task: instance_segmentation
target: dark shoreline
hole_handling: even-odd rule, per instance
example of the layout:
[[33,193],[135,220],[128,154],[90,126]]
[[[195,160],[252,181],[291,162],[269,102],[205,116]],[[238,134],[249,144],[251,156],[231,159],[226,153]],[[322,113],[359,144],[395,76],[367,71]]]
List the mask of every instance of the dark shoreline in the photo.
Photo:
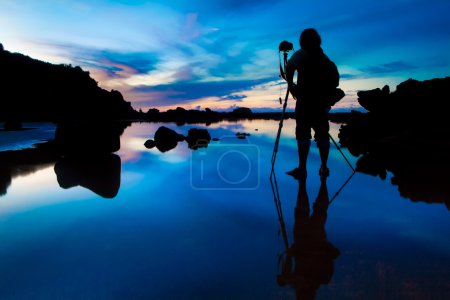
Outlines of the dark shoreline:
[[[143,118],[138,118],[123,120],[129,122],[139,122],[162,123],[192,124],[208,124],[222,122],[222,121],[237,122],[247,120],[267,120],[280,121],[281,117],[281,112],[261,112],[244,115],[236,114],[232,112],[214,112],[211,115],[205,114],[201,110],[191,115],[189,110],[188,113],[183,115],[175,115],[170,111],[168,112],[162,112],[155,116]],[[354,114],[358,114],[361,112],[355,111],[347,112],[329,113],[329,121],[336,123],[346,123],[352,120]],[[295,112],[286,112],[284,116],[284,120],[291,119],[295,119]]]
[[[187,111],[181,115],[172,113],[172,111],[168,111],[149,116],[135,118],[125,119],[114,121],[119,123],[138,122],[163,123],[175,123],[180,125],[185,124],[210,124],[224,121],[237,122],[244,120],[270,120],[279,121],[281,118],[281,112],[249,113],[251,114],[245,115],[238,114],[231,112],[213,112],[209,113],[202,111]],[[355,113],[357,114],[361,112],[350,111],[350,112],[329,113],[329,121],[336,123],[346,123],[350,121]],[[35,120],[30,119],[24,120],[20,123],[35,122],[51,122],[56,124],[60,123],[54,121],[34,119]],[[0,132],[9,132],[29,130],[34,128],[24,128],[13,130],[6,130],[1,127]],[[284,118],[285,119],[295,119],[295,112],[286,112]],[[91,120],[81,121],[81,123],[85,122],[88,123],[92,122]],[[95,122],[102,122],[101,118]],[[4,120],[0,120],[0,124],[4,122]],[[110,120],[104,120],[110,122]]]

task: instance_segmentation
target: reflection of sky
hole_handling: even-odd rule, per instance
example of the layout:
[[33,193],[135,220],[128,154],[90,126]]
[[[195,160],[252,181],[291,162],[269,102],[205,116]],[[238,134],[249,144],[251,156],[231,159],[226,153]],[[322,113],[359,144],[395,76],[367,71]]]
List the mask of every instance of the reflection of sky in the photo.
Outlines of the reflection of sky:
[[[43,298],[65,298],[80,294],[87,298],[194,298],[271,299],[290,294],[289,289],[280,289],[276,283],[277,254],[282,246],[277,237],[278,223],[268,180],[271,157],[278,121],[244,121],[241,125],[224,123],[209,125],[211,137],[230,136],[230,143],[249,143],[259,149],[259,159],[260,185],[255,189],[239,191],[227,190],[192,190],[190,177],[191,153],[183,141],[177,148],[163,154],[143,148],[144,139],[151,138],[160,124],[143,123],[127,128],[122,138],[122,174],[120,191],[115,199],[103,199],[80,187],[64,190],[59,188],[52,166],[27,176],[14,179],[6,196],[0,198],[0,279],[0,299],[32,295]],[[358,173],[328,209],[327,237],[342,253],[337,259],[332,284],[319,288],[319,299],[347,299],[356,293],[384,293],[389,298],[396,298],[405,285],[414,287],[421,296],[426,291],[437,297],[442,289],[437,278],[448,278],[450,262],[449,223],[447,208],[440,204],[414,203],[400,197],[395,186],[386,181]],[[298,184],[283,172],[295,166],[297,149],[293,135],[293,120],[288,120],[283,130],[286,134],[281,140],[276,168],[286,224],[291,242],[294,211]],[[331,171],[328,186],[330,198],[352,172],[333,145],[329,163]],[[319,154],[313,142],[309,160],[307,190],[312,203],[320,186],[318,178]],[[214,150],[206,148],[210,156],[205,168],[208,173],[216,170]],[[250,140],[242,141],[232,136],[238,131],[251,133]],[[189,128],[202,126],[180,126],[164,124],[184,135]],[[244,170],[245,166],[233,165],[234,170]]]
[[440,0],[340,1],[327,0],[318,2],[290,1],[232,1],[228,0],[210,1],[141,1],[73,0],[61,1],[3,0],[0,5],[0,40],[6,49],[24,53],[43,60],[59,63],[71,63],[88,69],[101,86],[121,90],[136,108],[162,107],[167,108],[175,106],[225,108],[240,106],[259,108],[278,108],[277,101],[280,92],[277,83],[277,49],[279,42],[286,39],[294,42],[296,49],[300,29],[314,26],[322,33],[325,50],[337,64],[342,75],[341,85],[349,97],[339,104],[350,108],[355,105],[355,94],[357,90],[380,87],[388,83],[393,90],[396,84],[411,77],[422,79],[447,76],[449,63],[449,2]]

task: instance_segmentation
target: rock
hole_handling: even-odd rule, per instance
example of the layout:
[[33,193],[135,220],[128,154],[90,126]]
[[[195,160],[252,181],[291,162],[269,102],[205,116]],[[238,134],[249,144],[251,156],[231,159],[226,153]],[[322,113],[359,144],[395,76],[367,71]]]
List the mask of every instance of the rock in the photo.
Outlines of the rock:
[[22,130],[22,122],[18,120],[7,120],[4,125],[4,129],[7,131],[15,131]]
[[164,126],[160,126],[156,131],[154,136],[154,140],[156,144],[156,148],[160,151],[162,152],[166,152],[176,147],[178,143],[179,142],[184,140],[185,139],[183,135],[176,133],[175,131]]
[[190,149],[197,150],[198,148],[202,148],[207,147],[211,140],[211,137],[209,133],[206,129],[202,129],[193,128],[189,129],[188,134],[186,138],[186,140]]
[[235,134],[237,135],[236,136],[240,139],[244,139],[249,136],[251,135],[248,133],[243,133],[239,132]]
[[83,154],[89,155],[96,154],[107,154],[115,152],[120,149],[120,136],[127,125],[114,122],[66,122],[68,123],[59,124],[55,133],[55,139],[62,154],[80,155]]
[[155,147],[156,146],[156,142],[154,140],[150,139],[148,140],[144,143],[144,145],[147,149],[151,149]]
[[388,97],[390,93],[389,88],[389,86],[385,85],[382,90],[378,88],[376,89],[365,91],[360,91],[357,93],[358,97],[358,101],[362,107],[369,111],[375,111],[375,112],[379,110],[384,109],[384,104],[385,106],[388,101]]

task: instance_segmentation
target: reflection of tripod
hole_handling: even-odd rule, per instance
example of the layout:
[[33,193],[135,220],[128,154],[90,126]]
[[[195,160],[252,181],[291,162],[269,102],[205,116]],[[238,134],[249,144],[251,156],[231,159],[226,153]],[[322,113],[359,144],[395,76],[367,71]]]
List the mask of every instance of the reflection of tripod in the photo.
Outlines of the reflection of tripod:
[[[287,105],[287,101],[289,97],[290,90],[288,85],[284,102],[280,120],[276,139],[273,151],[271,161],[271,166],[270,181],[274,199],[276,206],[282,233],[285,244],[286,250],[289,246],[286,230],[282,213],[281,207],[281,203],[279,194],[278,185],[274,169],[280,138],[284,120],[285,112]],[[293,46],[290,42],[283,41],[279,47],[279,52],[283,52],[283,65],[279,61],[280,69],[280,75],[285,81],[286,79],[285,69],[286,70],[288,52],[293,50]],[[281,105],[282,101],[280,96],[279,100]]]

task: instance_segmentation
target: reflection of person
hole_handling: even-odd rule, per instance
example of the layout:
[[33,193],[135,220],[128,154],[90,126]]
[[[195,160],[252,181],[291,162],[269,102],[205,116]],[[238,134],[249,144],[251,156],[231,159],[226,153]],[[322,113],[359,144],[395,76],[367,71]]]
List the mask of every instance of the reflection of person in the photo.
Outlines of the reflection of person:
[[287,251],[286,258],[282,267],[282,272],[278,277],[278,284],[283,285],[288,284],[296,290],[297,299],[314,299],[317,291],[320,285],[329,283],[334,272],[334,260],[339,254],[339,250],[330,243],[327,239],[325,228],[329,199],[327,187],[325,178],[321,180],[320,189],[316,200],[313,205],[313,212],[310,216],[310,208],[309,201],[306,189],[306,180],[300,180],[298,193],[297,204],[295,211],[295,220],[293,233],[294,237],[294,241]]
[[[325,177],[329,175],[329,171],[327,163],[330,145],[329,134],[328,112],[330,108],[330,99],[339,83],[339,74],[335,65],[324,53],[321,47],[321,37],[315,29],[310,28],[305,30],[301,33],[300,40],[301,49],[295,52],[289,60],[286,69],[287,80],[289,85],[290,90],[296,94],[297,100],[295,112],[296,116],[296,136],[298,147],[299,167],[287,173],[297,178],[306,176],[306,164],[311,142],[311,127],[315,133],[314,137],[320,152],[321,164],[319,171],[319,175]],[[297,85],[293,84],[294,72],[297,71]]]

